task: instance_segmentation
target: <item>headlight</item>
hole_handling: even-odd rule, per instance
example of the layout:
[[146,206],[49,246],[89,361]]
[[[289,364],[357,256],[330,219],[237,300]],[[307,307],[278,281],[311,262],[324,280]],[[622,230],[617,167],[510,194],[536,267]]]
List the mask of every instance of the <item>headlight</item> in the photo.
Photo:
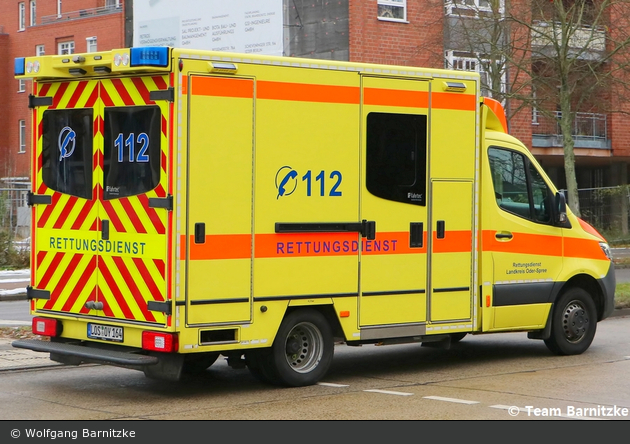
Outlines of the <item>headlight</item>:
[[600,247],[606,256],[610,261],[614,261],[613,260],[612,252],[609,246],[606,242],[599,242]]

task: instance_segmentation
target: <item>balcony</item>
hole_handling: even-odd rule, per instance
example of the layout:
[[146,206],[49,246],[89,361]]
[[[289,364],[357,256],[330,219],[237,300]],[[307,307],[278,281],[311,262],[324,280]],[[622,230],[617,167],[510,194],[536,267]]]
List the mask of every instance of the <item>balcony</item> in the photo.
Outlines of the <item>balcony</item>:
[[56,23],[60,21],[66,21],[75,20],[116,13],[121,13],[123,10],[122,2],[116,5],[109,5],[101,7],[78,10],[77,11],[65,12],[59,15],[50,15],[41,17],[41,20],[39,24],[43,25],[47,24]]
[[[606,48],[606,34],[605,29],[598,27],[582,26],[573,30],[569,38],[569,53],[582,60],[597,60],[601,59]],[[534,50],[533,58],[536,58],[536,51],[540,56],[549,57],[558,56],[554,52],[552,45],[554,41],[560,43],[561,37],[561,28],[559,24],[555,26],[551,23],[545,22],[535,22],[531,29],[531,43]]]
[[[581,148],[611,150],[611,142],[608,138],[607,131],[607,115],[595,113],[576,113],[576,117],[574,121],[572,134],[575,148]],[[535,115],[532,134],[532,146],[541,148],[558,147],[563,147],[563,137],[561,133],[559,121],[561,113],[556,111],[553,118],[548,118],[541,115]]]

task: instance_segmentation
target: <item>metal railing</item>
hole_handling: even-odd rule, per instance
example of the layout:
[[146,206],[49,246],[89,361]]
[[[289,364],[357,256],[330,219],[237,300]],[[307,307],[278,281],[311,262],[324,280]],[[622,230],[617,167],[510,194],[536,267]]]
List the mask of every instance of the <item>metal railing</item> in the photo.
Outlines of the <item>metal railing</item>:
[[123,12],[123,6],[122,2],[117,5],[109,5],[95,8],[91,8],[51,15],[41,17],[41,23],[42,25],[61,21],[83,19],[101,15]]
[[[604,142],[608,139],[607,124],[607,114],[578,112],[574,117],[572,135],[575,141],[597,141]],[[553,137],[560,141],[562,140],[562,133],[560,125],[561,112],[554,112],[552,117],[546,117],[539,113],[535,115],[534,126],[532,133],[533,137]]]
[[11,231],[15,236],[22,237],[26,237],[30,233],[31,213],[30,208],[27,204],[27,197],[28,189],[14,188],[0,188],[0,229],[6,229]]

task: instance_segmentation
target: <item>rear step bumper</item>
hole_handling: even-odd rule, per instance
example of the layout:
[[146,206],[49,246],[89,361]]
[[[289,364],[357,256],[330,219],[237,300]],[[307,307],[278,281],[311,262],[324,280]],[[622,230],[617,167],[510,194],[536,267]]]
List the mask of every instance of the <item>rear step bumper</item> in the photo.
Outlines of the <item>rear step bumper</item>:
[[[22,348],[40,352],[47,352],[51,353],[51,359],[61,362],[66,362],[62,357],[67,357],[78,363],[92,363],[107,364],[121,366],[139,366],[156,365],[159,361],[158,357],[139,354],[132,352],[118,351],[85,346],[74,344],[58,342],[52,342],[37,340],[18,340],[12,342],[12,346],[18,348]],[[54,359],[58,356],[63,359]]]

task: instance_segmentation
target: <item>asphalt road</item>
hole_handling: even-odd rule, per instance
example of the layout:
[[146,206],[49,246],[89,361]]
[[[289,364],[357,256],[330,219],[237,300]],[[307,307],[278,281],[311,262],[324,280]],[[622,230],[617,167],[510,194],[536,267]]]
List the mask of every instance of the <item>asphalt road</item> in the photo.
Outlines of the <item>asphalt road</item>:
[[[599,323],[593,344],[584,354],[575,356],[554,356],[541,341],[527,339],[525,332],[469,336],[447,350],[426,347],[416,344],[352,347],[337,345],[332,367],[319,385],[284,389],[260,383],[245,369],[231,369],[222,359],[201,374],[189,376],[179,383],[150,380],[139,371],[99,365],[67,366],[14,370],[0,373],[0,418],[7,420],[156,420],[362,420],[557,420],[561,421],[587,419],[621,421],[630,419],[630,342],[626,339],[630,326],[630,317],[615,317]],[[306,434],[316,435],[319,424],[308,424],[294,438],[303,440]],[[606,417],[600,407],[624,409],[625,416]],[[575,423],[565,436],[582,436],[584,427]],[[234,436],[240,437],[240,424],[230,424]],[[591,417],[577,417],[575,411],[590,411]],[[451,436],[447,425],[442,431],[446,439]],[[610,434],[610,422],[605,431],[612,436],[625,436]],[[416,433],[421,433],[422,426],[418,424]]]

